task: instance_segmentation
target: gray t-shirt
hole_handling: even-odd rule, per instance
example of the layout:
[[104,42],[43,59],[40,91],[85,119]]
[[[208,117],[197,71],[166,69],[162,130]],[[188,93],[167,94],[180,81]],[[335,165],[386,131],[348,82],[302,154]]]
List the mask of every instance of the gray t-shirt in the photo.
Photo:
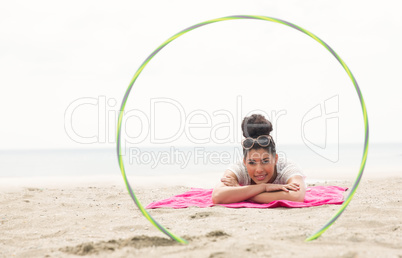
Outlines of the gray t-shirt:
[[[286,162],[282,161],[278,161],[276,165],[277,169],[277,176],[273,183],[274,184],[286,184],[289,179],[295,175],[299,175],[305,178],[305,176],[297,165],[291,161],[287,160]],[[243,186],[244,185],[251,185],[251,179],[244,164],[242,160],[229,166],[227,169],[231,171],[236,175],[238,179],[238,183]]]

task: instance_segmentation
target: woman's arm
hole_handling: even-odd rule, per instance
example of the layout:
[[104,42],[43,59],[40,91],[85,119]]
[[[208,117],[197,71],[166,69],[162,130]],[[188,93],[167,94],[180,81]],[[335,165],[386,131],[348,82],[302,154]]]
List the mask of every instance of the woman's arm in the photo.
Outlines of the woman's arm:
[[269,203],[276,200],[286,200],[298,202],[303,202],[304,200],[306,188],[305,187],[304,179],[300,176],[292,176],[287,182],[287,184],[291,184],[294,183],[299,185],[299,190],[295,191],[294,190],[288,191],[265,192],[259,194],[251,198],[248,199],[250,200],[259,203]]
[[[240,202],[246,200],[255,196],[265,191],[265,186],[261,184],[262,185],[232,186],[227,186],[221,181],[214,189],[212,195],[212,200],[214,204],[222,204]],[[223,177],[230,181],[239,183],[238,182],[237,176],[230,170],[226,170]]]
[[214,204],[221,204],[234,203],[244,201],[256,197],[264,192],[278,191],[282,191],[297,190],[298,186],[294,184],[290,183],[286,185],[268,184],[264,184],[241,186],[239,185],[237,177],[232,171],[226,170],[223,177],[218,185],[214,189],[212,195],[212,200]]

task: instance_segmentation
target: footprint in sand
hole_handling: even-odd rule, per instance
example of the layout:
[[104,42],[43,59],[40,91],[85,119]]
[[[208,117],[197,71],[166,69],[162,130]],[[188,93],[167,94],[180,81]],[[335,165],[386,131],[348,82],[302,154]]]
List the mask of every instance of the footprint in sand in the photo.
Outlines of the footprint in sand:
[[222,258],[230,256],[224,252],[213,252],[215,253],[211,253],[209,257],[210,258]]
[[113,239],[108,241],[92,242],[83,243],[79,245],[73,247],[69,246],[58,249],[63,252],[75,255],[81,255],[101,254],[105,255],[118,249],[126,247],[142,248],[154,246],[166,246],[179,245],[179,243],[173,240],[156,236],[152,237],[141,235],[142,236],[137,236],[126,239],[119,239],[117,240]]
[[213,214],[212,212],[197,212],[199,213],[195,213],[195,214],[190,216],[190,219],[197,219],[209,217],[210,215],[214,215]]
[[224,237],[231,236],[225,232],[221,230],[214,230],[216,231],[212,231],[206,234],[206,237]]

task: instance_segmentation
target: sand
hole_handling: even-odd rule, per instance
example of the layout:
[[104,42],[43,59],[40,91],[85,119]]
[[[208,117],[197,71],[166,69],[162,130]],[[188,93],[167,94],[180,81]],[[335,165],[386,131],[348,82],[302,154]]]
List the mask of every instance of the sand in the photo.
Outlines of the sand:
[[[156,209],[148,211],[156,220],[176,234],[188,240],[190,244],[184,245],[172,241],[148,222],[139,211],[130,198],[120,177],[93,179],[94,178],[12,179],[0,179],[0,257],[74,257],[78,256],[95,257],[402,257],[402,177],[396,177],[381,179],[363,179],[354,198],[346,210],[333,226],[318,239],[311,242],[304,242],[305,238],[327,222],[340,206],[334,205],[293,209],[285,208],[263,209],[233,209],[221,207],[176,209]],[[140,186],[133,183],[136,194],[144,206],[151,202],[190,190],[189,186],[181,183],[157,184],[151,179]],[[352,180],[315,183],[318,185],[335,185],[351,187]],[[213,187],[204,182],[200,185]]]

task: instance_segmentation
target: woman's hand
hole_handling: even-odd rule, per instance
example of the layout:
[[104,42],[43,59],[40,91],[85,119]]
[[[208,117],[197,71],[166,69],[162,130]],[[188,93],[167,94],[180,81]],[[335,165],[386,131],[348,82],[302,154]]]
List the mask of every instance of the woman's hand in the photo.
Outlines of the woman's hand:
[[221,178],[221,182],[226,186],[236,187],[240,186],[238,182],[235,178],[229,176],[225,176]]
[[283,185],[279,184],[271,184],[267,183],[269,184],[265,184],[265,192],[283,191],[288,192],[289,192],[289,190],[293,191],[297,191],[300,190],[300,184],[298,183],[291,183]]

